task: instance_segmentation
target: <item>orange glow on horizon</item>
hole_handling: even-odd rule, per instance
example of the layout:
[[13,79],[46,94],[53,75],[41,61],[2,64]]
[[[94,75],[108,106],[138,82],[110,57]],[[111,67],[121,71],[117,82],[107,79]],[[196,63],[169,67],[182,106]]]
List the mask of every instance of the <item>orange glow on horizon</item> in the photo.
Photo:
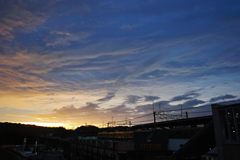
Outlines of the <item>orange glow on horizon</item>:
[[[72,126],[67,124],[61,123],[48,123],[44,122],[46,123],[36,122],[19,122],[22,124],[28,125],[32,125],[46,127],[62,127],[66,129],[71,129],[75,130],[77,128],[81,126],[85,126],[84,125],[76,126]],[[103,126],[99,124],[92,124],[90,125],[95,126],[100,128],[104,128],[107,126]]]
[[62,127],[66,129],[76,129],[76,127],[74,126],[70,126],[66,124],[62,123],[48,123],[44,122],[46,123],[36,122],[19,122],[22,124],[27,124],[25,125],[29,124],[27,125],[33,125],[45,127]]

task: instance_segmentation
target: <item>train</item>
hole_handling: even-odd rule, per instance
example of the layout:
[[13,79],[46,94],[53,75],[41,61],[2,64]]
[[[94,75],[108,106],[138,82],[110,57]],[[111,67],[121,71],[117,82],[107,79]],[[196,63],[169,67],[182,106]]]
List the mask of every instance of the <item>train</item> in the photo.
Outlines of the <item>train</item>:
[[98,135],[98,139],[132,139],[133,137],[133,131],[117,131],[115,132],[99,132]]
[[[117,139],[121,140],[126,139],[133,139],[134,137],[134,132],[152,132],[152,130],[142,130],[140,131],[125,131],[107,132],[98,132],[98,139]],[[188,128],[182,128],[166,129],[168,133],[168,137],[171,138],[190,138],[198,132],[202,127],[190,127]]]

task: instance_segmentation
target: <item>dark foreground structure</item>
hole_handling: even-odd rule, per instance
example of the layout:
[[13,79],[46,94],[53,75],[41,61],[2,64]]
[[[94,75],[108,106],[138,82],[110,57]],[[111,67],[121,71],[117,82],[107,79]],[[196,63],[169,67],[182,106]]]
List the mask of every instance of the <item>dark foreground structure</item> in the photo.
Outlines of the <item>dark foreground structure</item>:
[[24,125],[3,123],[0,132],[0,160],[156,160],[240,160],[240,101],[233,101],[215,104],[208,106],[212,113],[212,116],[205,116],[190,118],[187,116],[184,118],[159,122],[142,124],[129,127],[123,126],[103,128],[98,128],[94,126],[82,126],[73,131],[62,128],[48,128]]
[[74,160],[137,160],[160,159],[165,160],[169,159],[174,160],[195,159],[216,160],[240,160],[240,120],[239,116],[240,112],[240,104],[239,100],[234,102],[228,102],[216,104],[212,104],[212,116],[208,116],[191,118],[168,121],[163,122],[159,122],[154,125],[153,123],[135,126],[131,128],[135,131],[125,131],[99,132],[97,136],[79,136],[71,141],[71,147],[69,159]]

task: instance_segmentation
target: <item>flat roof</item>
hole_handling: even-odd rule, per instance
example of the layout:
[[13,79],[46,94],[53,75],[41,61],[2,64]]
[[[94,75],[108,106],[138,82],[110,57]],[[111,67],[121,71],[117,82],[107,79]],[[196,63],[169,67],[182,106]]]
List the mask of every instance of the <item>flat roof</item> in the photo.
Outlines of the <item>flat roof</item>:
[[[156,122],[156,127],[165,127],[180,126],[195,125],[206,124],[212,120],[212,116],[201,116],[203,117],[198,117],[182,119],[172,120],[170,121]],[[133,128],[153,128],[154,124],[155,123],[149,123],[145,124],[137,125],[133,126]]]

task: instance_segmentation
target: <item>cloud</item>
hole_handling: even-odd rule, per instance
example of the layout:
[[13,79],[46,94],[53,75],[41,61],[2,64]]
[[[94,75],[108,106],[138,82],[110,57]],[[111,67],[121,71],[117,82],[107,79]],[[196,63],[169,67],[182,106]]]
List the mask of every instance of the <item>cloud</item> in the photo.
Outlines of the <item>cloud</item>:
[[201,95],[202,94],[196,93],[201,90],[203,89],[201,88],[196,90],[195,90],[188,92],[187,92],[183,95],[176,96],[171,99],[172,102],[177,101],[187,100],[195,98]]
[[125,103],[130,104],[135,104],[139,102],[139,101],[142,97],[137,96],[133,95],[128,95],[125,100]]
[[36,54],[28,54],[27,55],[25,51],[22,51],[18,52],[14,55],[10,56],[4,55],[0,55],[0,63],[2,64],[0,67],[0,74],[1,78],[0,83],[4,85],[10,87],[5,91],[11,91],[16,92],[20,90],[22,88],[24,88],[29,91],[32,88],[39,87],[55,86],[57,85],[53,81],[44,79],[41,75],[41,74],[46,73],[51,70],[51,69],[46,66],[43,56]]
[[209,102],[215,102],[219,100],[233,99],[237,97],[238,96],[234,96],[232,95],[227,94],[223,96],[214,97],[209,100]]
[[43,40],[46,41],[46,46],[52,46],[54,47],[58,45],[65,45],[63,46],[71,45],[72,42],[76,41],[80,42],[84,42],[84,40],[92,35],[92,34],[85,32],[72,34],[68,32],[56,31],[52,31],[50,35],[46,38]]
[[105,97],[97,100],[97,101],[101,102],[105,102],[110,100],[115,97],[115,92],[109,92]]
[[119,28],[124,29],[129,29],[130,30],[139,26],[140,25],[135,24],[129,25],[128,23],[127,25],[123,25]]
[[103,98],[96,100],[102,102],[106,102],[110,100],[115,97],[115,94],[120,87],[127,84],[125,78],[127,77],[121,76],[120,76],[114,81],[113,86],[108,90],[113,90],[109,92],[108,92],[106,96]]
[[34,114],[27,114],[26,116],[30,117],[35,118],[42,121],[42,122],[47,121],[51,121],[52,123],[56,122],[67,123],[71,123],[77,125],[84,124],[88,122],[94,122],[98,124],[103,122],[102,121],[106,122],[110,121],[112,116],[121,118],[127,116],[135,111],[124,104],[123,104],[113,107],[104,109],[102,108],[97,104],[89,102],[87,102],[85,106],[82,106],[78,108],[73,105],[69,105],[59,108],[60,109],[55,109],[50,112]]
[[139,77],[144,79],[155,78],[159,78],[164,76],[168,73],[170,72],[166,70],[161,70],[157,69],[151,72],[142,74],[142,75]]
[[[24,5],[16,3],[14,4],[11,2],[3,2],[5,3],[1,5],[7,6],[8,9],[4,10],[1,11],[0,24],[0,41],[2,40],[6,40],[10,41],[14,38],[17,33],[30,33],[36,30],[36,27],[42,24],[46,21],[47,17],[45,14],[37,11],[31,11],[23,7]],[[27,4],[28,3],[24,4],[27,5]]]
[[85,106],[82,106],[78,108],[73,105],[69,105],[62,107],[58,109],[54,109],[50,112],[34,114],[29,114],[25,116],[27,116],[39,119],[43,122],[46,121],[50,121],[53,123],[57,122],[68,123],[74,123],[78,125],[80,124],[78,123],[84,123],[89,120],[92,121],[101,121],[101,114],[102,114],[98,105],[90,102],[87,102]]
[[[158,106],[157,108],[156,104],[161,104],[161,110],[168,110],[173,108],[177,106],[176,105],[172,105],[168,104],[172,101],[168,101],[162,100],[164,101],[159,101],[155,103],[154,104],[154,110],[158,110]],[[151,113],[153,110],[153,104],[148,104],[144,105],[139,105],[134,108],[136,111],[136,112]]]
[[156,96],[144,96],[145,99],[144,100],[145,102],[152,101],[160,99],[160,97]]
[[114,85],[114,87],[120,87],[127,84],[126,79],[126,77],[124,76],[120,76],[115,80]]
[[[154,108],[154,110],[159,110],[158,105],[155,105],[157,104],[161,104],[160,107],[161,105],[161,110],[166,110],[164,111],[170,110],[179,109],[179,108],[182,104],[184,108],[188,108],[193,107],[197,105],[206,103],[205,101],[196,99],[192,99],[190,100],[189,100],[181,104],[173,105],[169,104],[173,101],[162,100],[164,101],[159,101],[155,103]],[[134,111],[135,109],[137,113],[138,112],[151,113],[153,110],[153,105],[151,104],[147,104],[145,105],[139,105],[134,108]]]
[[75,108],[74,105],[68,105],[70,106],[63,107],[59,109],[55,109],[52,111],[54,115],[55,114],[60,116],[67,115],[78,114],[79,113],[79,109]]
[[79,108],[75,108],[74,105],[69,105],[65,107],[63,107],[59,109],[54,109],[52,112],[57,115],[57,114],[62,115],[80,114],[84,112],[90,112],[95,110],[99,108],[100,107],[96,104],[89,102],[88,102],[85,104],[87,105]]
[[[36,111],[41,107],[49,108],[49,113],[45,115],[35,115],[43,118],[62,117],[66,122],[72,118],[75,118],[74,122],[78,123],[90,118],[102,120],[119,114],[123,117],[129,112],[131,116],[139,114],[152,113],[152,99],[156,104],[160,103],[163,110],[179,108],[180,103],[187,106],[204,104],[205,99],[197,100],[201,96],[209,98],[209,94],[221,92],[223,96],[210,96],[210,101],[215,102],[221,98],[230,99],[236,97],[232,95],[225,96],[225,91],[239,90],[239,68],[240,64],[239,53],[239,11],[240,3],[236,1],[229,3],[196,2],[184,3],[180,2],[170,3],[166,0],[160,1],[145,1],[141,3],[136,3],[132,1],[126,1],[126,3],[94,0],[88,1],[33,1],[29,0],[19,1],[0,1],[0,39],[1,43],[0,52],[0,88],[1,105],[14,106],[12,107],[38,106],[32,109]],[[23,96],[55,95],[55,100],[48,101],[37,98],[33,101],[22,99],[22,104],[18,103],[15,96],[19,97]],[[206,89],[204,95],[200,90],[192,90],[196,87],[214,86],[211,92]],[[69,100],[56,102],[57,99],[61,99],[71,94]],[[129,109],[128,104],[133,109],[133,104],[138,104],[136,111]],[[156,96],[164,90],[165,91],[161,98]],[[224,89],[220,85],[228,82]],[[184,92],[191,89],[191,92]],[[85,102],[95,102],[85,104]],[[94,115],[90,115],[93,110]],[[60,118],[55,118],[60,122]],[[7,98],[10,94],[11,98]]]
[[196,99],[192,99],[192,100],[187,101],[182,104],[183,106],[187,108],[188,107],[193,107],[197,105],[207,103],[204,101]]
[[[63,123],[71,121],[71,123],[77,124],[77,125],[86,123],[95,122],[106,122],[111,121],[111,117],[114,117],[114,121],[116,121],[116,124],[125,123],[125,117],[130,118],[131,122],[135,124],[138,121],[150,120],[152,117],[152,115],[149,115],[140,119],[134,120],[134,116],[135,117],[152,113],[153,109],[153,105],[151,104],[139,105],[133,108],[127,107],[126,104],[128,103],[123,103],[119,105],[109,108],[102,108],[97,104],[88,102],[86,105],[77,108],[73,105],[69,105],[58,109],[55,109],[49,112],[36,114],[30,114],[26,116],[28,116],[39,119],[44,122],[44,121],[59,122]],[[170,110],[179,109],[182,104],[183,108],[188,108],[193,107],[200,104],[204,104],[206,101],[196,99],[193,99],[177,105],[172,105],[168,104],[172,101],[160,101],[155,103],[161,103],[161,110]],[[130,101],[135,103],[139,97],[130,96]],[[166,112],[166,114],[176,114],[180,114],[180,110],[175,112]],[[155,110],[158,110],[158,107],[155,106]],[[191,116],[195,116],[192,113]]]
[[126,106],[124,103],[120,105],[118,105],[118,106],[106,109],[107,113],[108,112],[119,114],[121,115],[126,114],[126,115],[129,114],[134,111],[134,109],[127,107]]
[[148,113],[153,111],[153,108],[152,104],[148,104],[144,105],[139,105],[135,107],[135,110],[137,110],[137,112]]

